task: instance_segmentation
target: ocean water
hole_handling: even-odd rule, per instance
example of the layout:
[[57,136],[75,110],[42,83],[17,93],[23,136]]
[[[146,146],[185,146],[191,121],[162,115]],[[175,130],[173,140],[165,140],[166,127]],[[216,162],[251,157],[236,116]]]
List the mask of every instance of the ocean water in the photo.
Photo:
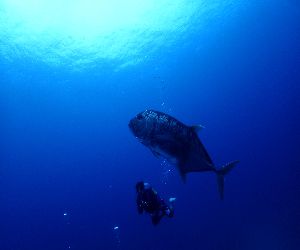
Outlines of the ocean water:
[[[107,249],[150,250],[182,249],[195,250],[279,250],[300,249],[300,186],[299,181],[300,49],[300,3],[295,0],[226,0],[113,0],[109,1],[83,0],[0,0],[0,250],[58,250],[62,249],[93,250]],[[192,173],[187,176],[187,183],[183,183],[176,168],[162,159],[155,158],[149,150],[137,141],[128,129],[128,122],[137,113],[150,108],[166,112],[188,125],[201,124],[206,127],[198,134],[217,166],[238,159],[241,163],[226,177],[224,201],[219,199],[215,175],[210,173]],[[164,199],[176,197],[174,219],[164,218],[158,226],[153,226],[148,215],[138,215],[135,202],[135,183],[140,180],[148,181]]]

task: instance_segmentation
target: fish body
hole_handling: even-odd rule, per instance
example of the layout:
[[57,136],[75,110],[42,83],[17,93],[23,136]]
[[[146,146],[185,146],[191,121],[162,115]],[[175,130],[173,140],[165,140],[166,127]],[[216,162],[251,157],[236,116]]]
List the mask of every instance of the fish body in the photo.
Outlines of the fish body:
[[218,169],[215,166],[212,160],[197,134],[197,130],[199,130],[200,126],[188,126],[168,114],[153,110],[145,110],[130,120],[129,125],[130,129],[138,140],[152,151],[153,154],[158,157],[162,157],[166,159],[172,164],[176,165],[180,173],[180,174],[184,181],[187,173],[194,172],[214,171],[218,176],[219,189],[221,193],[221,198],[223,198],[224,175],[236,165],[237,161],[228,164]]

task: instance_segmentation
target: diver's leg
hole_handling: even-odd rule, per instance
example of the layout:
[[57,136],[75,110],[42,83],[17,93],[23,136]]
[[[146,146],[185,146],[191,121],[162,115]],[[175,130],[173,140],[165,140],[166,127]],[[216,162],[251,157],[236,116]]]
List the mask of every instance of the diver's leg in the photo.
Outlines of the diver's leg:
[[160,221],[164,214],[160,211],[158,211],[156,212],[151,215],[152,223],[153,225],[157,225]]
[[163,213],[163,215],[165,215],[171,218],[172,216],[173,218],[174,212],[173,202],[172,204],[171,202],[169,206],[163,202],[161,204],[161,210]]
[[166,213],[167,216],[171,218],[172,217],[174,216],[174,203],[176,199],[177,198],[171,198],[170,197],[169,202],[168,211],[169,209],[168,214]]

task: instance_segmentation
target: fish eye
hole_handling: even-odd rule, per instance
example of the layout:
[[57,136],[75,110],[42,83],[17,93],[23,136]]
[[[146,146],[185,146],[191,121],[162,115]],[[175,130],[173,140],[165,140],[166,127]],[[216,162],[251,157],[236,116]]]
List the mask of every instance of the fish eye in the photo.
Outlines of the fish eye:
[[138,114],[136,118],[139,120],[143,119],[143,116],[140,114]]

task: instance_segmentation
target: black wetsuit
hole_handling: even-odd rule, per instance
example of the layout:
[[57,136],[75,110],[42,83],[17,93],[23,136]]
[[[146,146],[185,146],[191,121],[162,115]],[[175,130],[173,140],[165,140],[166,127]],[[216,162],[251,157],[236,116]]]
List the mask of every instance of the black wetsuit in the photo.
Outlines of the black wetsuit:
[[150,189],[144,189],[137,194],[137,205],[138,211],[140,214],[144,211],[150,214],[152,219],[152,223],[155,225],[158,224],[161,219],[164,215],[166,215],[170,217],[174,216],[171,210],[166,204],[163,199],[161,199],[157,193],[153,188],[148,188]]

